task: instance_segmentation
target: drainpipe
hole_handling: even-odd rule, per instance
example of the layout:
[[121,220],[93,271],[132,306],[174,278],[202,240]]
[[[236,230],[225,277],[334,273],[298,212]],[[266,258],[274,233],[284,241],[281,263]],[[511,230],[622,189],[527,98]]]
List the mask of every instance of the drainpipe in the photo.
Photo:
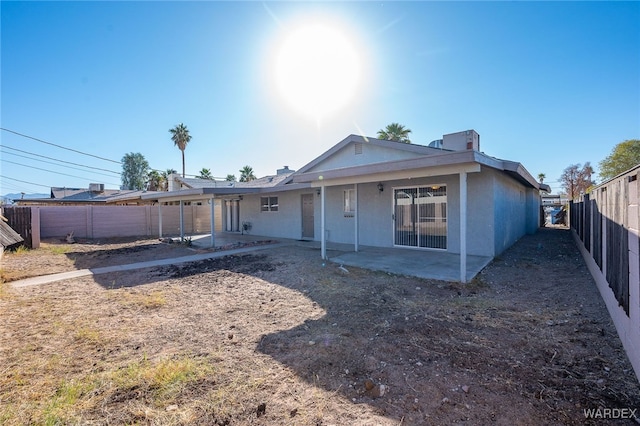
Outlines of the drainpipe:
[[459,176],[460,178],[460,280],[463,284],[467,282],[466,276],[467,268],[466,264],[467,250],[466,244],[467,240],[466,235],[467,237],[467,172],[460,172]]

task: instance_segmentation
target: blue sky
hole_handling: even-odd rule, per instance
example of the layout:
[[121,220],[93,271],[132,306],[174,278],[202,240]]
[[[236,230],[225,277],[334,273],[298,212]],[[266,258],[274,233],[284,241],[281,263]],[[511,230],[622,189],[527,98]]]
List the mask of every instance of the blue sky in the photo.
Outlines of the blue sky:
[[[392,121],[410,127],[412,142],[425,145],[445,134],[474,128],[481,136],[481,149],[488,155],[521,162],[531,174],[545,173],[554,192],[559,191],[558,178],[567,165],[590,161],[595,167],[619,141],[640,138],[640,2],[337,2],[317,3],[259,2],[1,2],[1,127],[116,162],[129,152],[142,152],[152,168],[181,170],[181,153],[172,143],[168,129],[183,121],[193,137],[185,152],[187,175],[208,167],[216,177],[236,174],[243,165],[251,165],[258,176],[271,174],[284,165],[296,170],[352,133],[372,136]],[[301,27],[319,25],[338,33],[356,56],[356,65],[327,61],[327,71],[359,69],[353,94],[339,110],[313,115],[291,105],[276,85],[275,68],[283,44]],[[47,192],[50,186],[85,187],[94,182],[116,189],[119,179],[120,165],[2,131],[0,194],[12,192]],[[78,164],[61,165],[54,159]]]

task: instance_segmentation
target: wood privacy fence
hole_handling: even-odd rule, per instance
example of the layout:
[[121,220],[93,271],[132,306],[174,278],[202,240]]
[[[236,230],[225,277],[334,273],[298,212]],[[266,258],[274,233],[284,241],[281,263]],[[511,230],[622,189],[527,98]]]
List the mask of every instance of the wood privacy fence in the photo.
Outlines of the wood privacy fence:
[[3,206],[2,211],[3,216],[7,218],[7,222],[11,228],[22,236],[24,245],[30,248],[34,248],[32,241],[32,218],[31,209],[28,207],[18,207],[4,208]]
[[[163,205],[160,213],[159,206],[116,206],[89,205],[85,206],[44,206],[28,207],[38,212],[39,218],[40,238],[62,237],[71,232],[78,238],[101,238],[135,236],[159,236],[160,214],[162,218],[162,236],[179,235],[180,231],[180,205]],[[207,203],[202,205],[184,205],[184,230],[185,234],[210,233],[210,207]],[[214,225],[216,231],[220,231],[222,227],[221,209],[220,200],[216,200],[214,214]]]
[[570,224],[587,265],[596,282],[638,377],[640,379],[640,215],[639,207],[640,187],[638,181],[639,165],[625,173],[596,187],[580,201],[570,203]]

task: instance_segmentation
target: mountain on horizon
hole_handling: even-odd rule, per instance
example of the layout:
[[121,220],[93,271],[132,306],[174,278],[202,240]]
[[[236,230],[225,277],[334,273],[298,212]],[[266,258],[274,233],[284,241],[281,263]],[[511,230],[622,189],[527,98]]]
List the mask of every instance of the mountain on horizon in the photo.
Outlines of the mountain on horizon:
[[0,197],[3,201],[11,203],[14,199],[18,199],[22,198],[26,199],[43,198],[50,198],[50,193],[44,194],[46,193],[40,193],[24,194],[24,198],[21,193],[9,193],[1,196]]

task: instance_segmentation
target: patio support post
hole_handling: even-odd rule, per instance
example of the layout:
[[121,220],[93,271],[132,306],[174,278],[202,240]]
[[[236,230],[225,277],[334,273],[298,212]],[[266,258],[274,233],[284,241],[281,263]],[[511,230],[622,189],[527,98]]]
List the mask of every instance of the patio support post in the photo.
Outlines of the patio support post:
[[209,201],[210,201],[210,221],[211,243],[211,248],[215,247],[215,211],[214,204],[215,206],[215,200],[213,196],[212,196]]
[[460,180],[460,280],[463,284],[467,282],[466,278],[467,266],[466,268],[467,246],[466,248],[467,236],[467,174],[466,171],[459,174]]
[[354,210],[354,221],[355,231],[354,242],[355,240],[354,247],[354,251],[357,252],[359,251],[359,222],[358,224],[359,217],[358,194],[358,186],[357,182],[354,186],[354,199],[355,203]]
[[161,238],[163,237],[163,233],[162,214],[162,204],[159,200],[158,202],[158,209],[159,229],[159,238]]
[[180,211],[179,209],[180,216],[179,214],[180,222],[180,236],[181,242],[184,242],[184,213],[183,209],[184,205],[183,200],[180,200]]
[[325,188],[324,184],[321,188],[321,257],[323,260],[326,259],[326,244],[325,209]]

